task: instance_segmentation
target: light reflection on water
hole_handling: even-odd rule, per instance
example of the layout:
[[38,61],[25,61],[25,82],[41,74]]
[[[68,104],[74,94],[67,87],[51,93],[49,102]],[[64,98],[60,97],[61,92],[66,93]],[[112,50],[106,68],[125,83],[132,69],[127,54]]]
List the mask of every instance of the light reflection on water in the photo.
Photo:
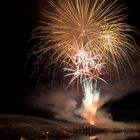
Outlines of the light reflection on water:
[[70,138],[57,138],[59,137],[55,138],[48,138],[45,140],[57,140],[55,139],[64,140],[136,140],[140,139],[140,133],[139,133],[133,132],[135,133],[106,133],[93,136],[81,136],[83,135],[78,136],[74,136]]
[[123,140],[130,139],[128,140],[132,139],[130,140],[134,139],[132,140],[138,139],[136,140],[140,139],[140,133],[103,133],[105,134],[101,134],[93,136],[78,136],[74,138],[70,138],[69,140]]

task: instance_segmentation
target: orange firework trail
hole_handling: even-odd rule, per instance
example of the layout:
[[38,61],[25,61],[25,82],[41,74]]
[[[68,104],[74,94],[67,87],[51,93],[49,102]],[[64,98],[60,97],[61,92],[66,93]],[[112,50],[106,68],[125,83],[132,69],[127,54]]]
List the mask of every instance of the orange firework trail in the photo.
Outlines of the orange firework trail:
[[[33,38],[38,38],[39,42],[33,50],[33,54],[37,55],[36,63],[37,67],[44,65],[44,70],[55,64],[60,63],[64,66],[64,71],[66,72],[66,76],[72,76],[70,83],[72,83],[76,78],[80,78],[80,82],[83,88],[84,97],[83,104],[85,109],[84,114],[84,118],[88,120],[91,124],[95,123],[94,117],[97,110],[100,95],[94,86],[93,88],[92,80],[96,85],[96,81],[99,79],[105,82],[106,81],[100,77],[107,72],[106,67],[106,63],[113,65],[116,69],[124,68],[126,62],[131,68],[131,64],[128,57],[135,55],[136,49],[134,48],[135,42],[133,38],[129,33],[134,31],[132,27],[125,23],[126,15],[122,13],[125,8],[124,6],[117,6],[117,0],[56,0],[48,0],[52,7],[53,11],[45,10],[41,11],[45,21],[41,21],[41,24],[35,31]],[[48,59],[43,60],[46,55]]]

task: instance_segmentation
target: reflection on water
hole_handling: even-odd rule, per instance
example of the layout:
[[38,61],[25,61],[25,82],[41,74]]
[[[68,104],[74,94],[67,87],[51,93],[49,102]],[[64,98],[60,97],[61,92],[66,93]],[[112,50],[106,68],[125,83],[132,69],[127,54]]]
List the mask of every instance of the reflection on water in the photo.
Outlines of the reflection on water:
[[46,140],[57,140],[55,139],[64,140],[136,140],[140,139],[140,133],[134,132],[136,133],[106,133],[93,136],[81,136],[83,135],[79,136],[73,136],[70,138],[57,138],[59,137],[55,138],[53,137],[49,138],[46,138]]
[[128,138],[135,138],[139,137],[140,139],[140,134],[136,133],[115,133],[117,134],[113,133],[106,133],[108,134],[104,134],[98,135],[96,139],[95,139],[91,137],[89,137],[89,140],[126,140]]
[[70,138],[69,140],[127,140],[125,139],[130,140],[128,139],[133,140],[138,139],[136,140],[140,139],[140,133],[134,132],[136,133],[106,133],[93,136],[78,136]]

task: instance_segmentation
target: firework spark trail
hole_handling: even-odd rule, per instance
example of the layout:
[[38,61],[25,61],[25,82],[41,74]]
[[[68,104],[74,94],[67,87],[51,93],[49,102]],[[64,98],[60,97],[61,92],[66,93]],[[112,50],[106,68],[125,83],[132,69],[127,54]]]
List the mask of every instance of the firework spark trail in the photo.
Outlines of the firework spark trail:
[[83,117],[91,124],[94,125],[96,122],[96,112],[98,108],[98,105],[100,97],[100,91],[99,93],[96,89],[96,85],[93,86],[93,84],[91,80],[84,80],[83,82],[83,86],[84,96],[83,101],[82,99],[84,109],[83,113]]
[[68,62],[64,61],[63,62],[65,66],[64,71],[68,72],[67,73],[66,76],[72,76],[71,81],[68,83],[71,84],[76,78],[80,78],[81,83],[82,81],[87,79],[97,81],[97,79],[99,79],[105,82],[106,82],[105,80],[100,77],[101,76],[104,74],[106,74],[106,63],[105,63],[100,55],[94,55],[93,53],[84,51],[85,50],[77,50],[77,53],[75,55],[71,56],[69,54],[69,60]]
[[69,61],[67,62],[63,62],[65,66],[64,70],[67,72],[66,76],[70,76],[72,77],[69,83],[70,84],[76,79],[80,78],[80,82],[83,89],[83,92],[84,96],[82,101],[84,110],[82,112],[82,117],[87,120],[90,124],[95,124],[96,118],[95,120],[96,115],[96,111],[98,107],[98,104],[100,96],[98,91],[96,90],[96,86],[93,86],[93,82],[92,82],[93,80],[96,85],[97,83],[97,79],[99,79],[105,82],[106,82],[105,80],[100,77],[101,76],[104,74],[106,74],[106,63],[105,63],[100,55],[96,55],[93,53],[89,51],[89,52],[84,51],[86,50],[80,49],[82,50],[77,50],[77,53],[73,55],[69,55]]

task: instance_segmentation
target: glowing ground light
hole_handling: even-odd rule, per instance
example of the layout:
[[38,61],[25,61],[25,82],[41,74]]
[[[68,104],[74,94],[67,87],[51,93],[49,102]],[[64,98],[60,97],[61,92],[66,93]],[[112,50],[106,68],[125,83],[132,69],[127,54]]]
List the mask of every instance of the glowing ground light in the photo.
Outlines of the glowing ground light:
[[98,140],[98,137],[96,136],[90,136],[88,140]]

